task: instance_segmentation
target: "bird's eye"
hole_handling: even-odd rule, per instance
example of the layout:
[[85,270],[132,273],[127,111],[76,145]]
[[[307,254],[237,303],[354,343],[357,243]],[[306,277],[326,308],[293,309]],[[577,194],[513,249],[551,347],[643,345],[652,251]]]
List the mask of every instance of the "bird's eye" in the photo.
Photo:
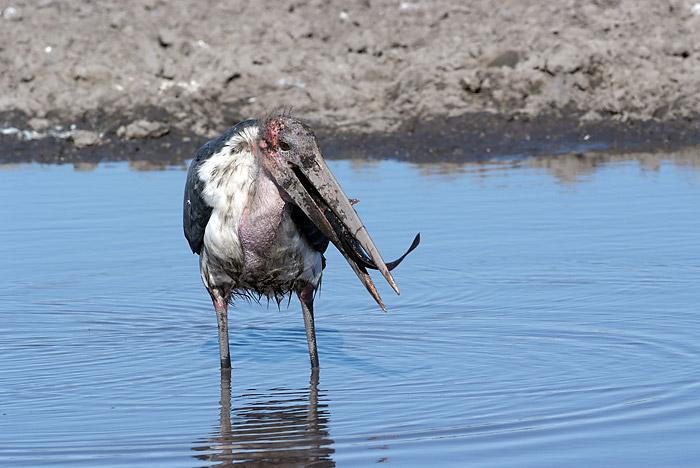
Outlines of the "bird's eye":
[[290,146],[287,142],[283,141],[279,141],[279,148],[283,151],[288,151],[290,150]]

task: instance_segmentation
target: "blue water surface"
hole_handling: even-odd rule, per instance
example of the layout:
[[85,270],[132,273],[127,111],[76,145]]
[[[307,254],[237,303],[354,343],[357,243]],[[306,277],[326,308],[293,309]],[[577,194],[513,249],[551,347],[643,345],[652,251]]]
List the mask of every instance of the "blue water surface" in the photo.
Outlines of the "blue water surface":
[[631,159],[571,171],[565,155],[512,162],[456,165],[414,165],[388,161],[329,161],[331,168],[349,196],[361,199],[356,208],[385,258],[399,257],[419,230],[423,244],[395,271],[400,297],[374,276],[389,313],[381,312],[338,252],[331,247],[316,310],[321,370],[311,375],[302,317],[296,298],[288,305],[239,303],[230,312],[232,375],[220,374],[215,314],[180,228],[184,167],[145,171],[124,162],[85,167],[24,165],[0,167],[0,433],[0,466],[136,467],[253,466],[367,466],[378,463],[404,467],[447,466],[510,467],[692,467],[700,461],[700,169],[700,152],[679,161],[656,156],[654,165]]

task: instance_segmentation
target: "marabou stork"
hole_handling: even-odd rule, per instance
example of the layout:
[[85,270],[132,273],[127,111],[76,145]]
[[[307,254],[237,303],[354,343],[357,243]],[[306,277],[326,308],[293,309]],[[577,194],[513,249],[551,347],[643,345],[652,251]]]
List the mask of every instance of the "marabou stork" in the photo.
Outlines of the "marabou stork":
[[313,308],[314,295],[319,287],[325,262],[323,255],[330,240],[344,256],[361,281],[383,310],[384,306],[366,269],[378,269],[398,294],[398,289],[390,272],[421,241],[418,234],[408,251],[396,261],[385,263],[349,200],[325,163],[314,134],[307,125],[287,115],[274,115],[261,120],[247,120],[236,125],[199,149],[189,168],[185,187],[183,224],[185,236],[193,252],[200,255],[200,271],[203,282],[211,297],[217,314],[221,368],[230,369],[227,308],[232,296],[266,297],[279,301],[293,291],[301,301],[312,368],[318,367]]

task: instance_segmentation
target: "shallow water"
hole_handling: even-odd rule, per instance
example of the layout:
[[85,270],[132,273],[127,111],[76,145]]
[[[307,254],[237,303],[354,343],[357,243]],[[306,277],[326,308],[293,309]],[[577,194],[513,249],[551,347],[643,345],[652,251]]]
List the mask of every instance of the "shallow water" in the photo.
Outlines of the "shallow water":
[[231,377],[219,373],[216,319],[181,230],[182,168],[143,172],[122,163],[83,168],[27,165],[0,167],[3,221],[0,230],[0,466],[219,466],[246,461],[255,466],[365,466],[379,462],[400,466],[622,467],[695,466],[700,458],[700,291],[700,175],[695,154],[690,166],[657,158],[654,165],[614,161],[566,178],[543,159],[459,166],[417,166],[393,162],[333,161],[328,163],[349,195],[361,199],[357,209],[385,257],[397,257],[420,230],[423,242],[394,273],[403,294],[398,298],[375,276],[389,313],[381,313],[337,251],[331,251],[316,308],[321,371],[310,375],[303,322],[296,299],[287,307],[241,303],[230,314],[233,371]]

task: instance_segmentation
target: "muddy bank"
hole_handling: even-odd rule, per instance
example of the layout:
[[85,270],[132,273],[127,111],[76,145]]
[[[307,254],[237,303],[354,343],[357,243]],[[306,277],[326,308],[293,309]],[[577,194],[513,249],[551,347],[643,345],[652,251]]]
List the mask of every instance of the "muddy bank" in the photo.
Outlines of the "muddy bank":
[[492,2],[425,1],[407,2],[273,1],[225,3],[212,1],[105,1],[97,3],[47,0],[17,1],[0,4],[0,83],[5,91],[0,97],[0,161],[34,160],[48,162],[152,158],[177,161],[190,157],[203,141],[219,134],[237,121],[288,107],[316,127],[325,149],[332,157],[366,154],[410,159],[454,160],[485,157],[491,153],[510,155],[559,151],[564,142],[585,149],[627,151],[672,149],[700,143],[700,3],[684,0],[658,1],[608,0],[581,2]]
[[[611,120],[587,122],[581,120],[580,114],[555,114],[532,117],[514,117],[509,119],[498,115],[482,113],[430,120],[408,119],[392,132],[372,132],[344,131],[322,125],[315,126],[326,159],[369,158],[388,158],[417,163],[449,163],[516,160],[533,156],[571,153],[630,154],[644,151],[666,153],[700,146],[700,126],[691,126],[686,122],[630,121],[623,123]],[[107,161],[149,161],[159,165],[178,165],[191,158],[208,137],[183,130],[174,125],[164,134],[157,137],[127,139],[118,137],[118,129],[124,127],[123,116],[115,119],[102,136],[99,144],[78,147],[72,137],[52,136],[24,139],[6,135],[0,137],[0,163],[38,162],[51,164],[74,163],[91,163]]]

